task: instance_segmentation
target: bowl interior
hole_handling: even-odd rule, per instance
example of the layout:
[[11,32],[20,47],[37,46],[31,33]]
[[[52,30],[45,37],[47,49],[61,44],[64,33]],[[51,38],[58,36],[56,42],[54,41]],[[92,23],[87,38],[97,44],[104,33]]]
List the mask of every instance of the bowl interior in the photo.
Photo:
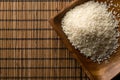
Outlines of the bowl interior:
[[[119,65],[120,61],[120,46],[117,50],[117,53],[112,55],[110,59],[109,58],[109,63],[105,64],[104,62],[100,64],[92,62],[91,60],[86,58],[83,54],[79,54],[81,53],[73,47],[67,38],[67,37],[63,31],[61,25],[61,21],[66,12],[78,5],[85,3],[86,1],[90,1],[88,0],[76,0],[74,1],[65,8],[62,10],[55,16],[49,20],[49,21],[53,28],[57,33],[59,35],[63,42],[66,46],[73,56],[74,57],[76,58],[84,70],[90,78],[91,79],[103,80],[107,80],[111,79],[120,72],[120,63]],[[96,0],[99,1],[106,1],[104,0]],[[118,3],[117,0],[116,3]],[[120,45],[120,40],[119,43]]]

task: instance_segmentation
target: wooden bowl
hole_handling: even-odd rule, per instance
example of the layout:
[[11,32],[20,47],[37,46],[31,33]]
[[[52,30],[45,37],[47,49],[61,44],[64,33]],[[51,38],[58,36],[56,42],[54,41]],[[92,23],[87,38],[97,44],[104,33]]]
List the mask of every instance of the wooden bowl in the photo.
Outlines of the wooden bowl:
[[[63,42],[71,53],[76,60],[77,58],[77,60],[80,64],[83,69],[91,80],[110,80],[117,75],[120,71],[120,47],[118,48],[117,53],[113,54],[109,60],[109,64],[108,62],[107,64],[103,62],[103,63],[100,64],[92,62],[91,60],[86,58],[84,55],[79,53],[79,51],[74,48],[71,44],[67,38],[67,37],[63,31],[61,25],[61,20],[67,11],[68,11],[73,8],[77,5],[83,4],[85,2],[90,0],[76,0],[72,2],[67,6],[67,7],[62,10],[55,16],[49,20],[49,22],[52,26],[53,28],[57,33],[60,37]],[[98,0],[101,1],[106,1],[104,0]],[[120,0],[115,0],[118,1]],[[119,42],[120,44],[120,41]]]

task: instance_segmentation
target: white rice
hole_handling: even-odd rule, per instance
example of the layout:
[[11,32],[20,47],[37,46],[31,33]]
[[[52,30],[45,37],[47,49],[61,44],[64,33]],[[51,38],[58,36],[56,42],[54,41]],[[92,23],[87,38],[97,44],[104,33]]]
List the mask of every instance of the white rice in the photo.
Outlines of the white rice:
[[110,58],[110,56],[116,49],[119,46],[118,43],[119,32],[117,28],[119,23],[115,18],[115,16],[111,13],[113,12],[108,12],[108,8],[107,8],[106,4],[101,4],[97,2],[91,1],[89,1],[81,5],[79,5],[67,12],[63,19],[62,20],[62,27],[64,32],[68,37],[68,38],[74,47],[80,51],[80,53],[84,54],[87,58],[88,57],[95,62],[97,61],[99,64],[102,61],[108,59],[106,58]]

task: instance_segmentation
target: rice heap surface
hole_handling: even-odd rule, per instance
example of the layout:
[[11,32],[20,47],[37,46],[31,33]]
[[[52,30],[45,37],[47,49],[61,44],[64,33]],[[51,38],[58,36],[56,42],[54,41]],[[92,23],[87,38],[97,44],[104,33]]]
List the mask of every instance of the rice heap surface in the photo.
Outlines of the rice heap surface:
[[87,57],[88,57],[95,62],[97,61],[99,64],[102,61],[108,59],[106,58],[110,58],[110,56],[116,49],[119,46],[118,43],[119,32],[117,28],[118,26],[118,22],[115,18],[115,16],[111,13],[113,12],[108,12],[108,9],[106,5],[105,4],[101,4],[97,2],[91,1],[89,1],[81,5],[79,5],[67,12],[63,19],[62,20],[62,27],[64,32],[68,37],[68,38],[72,44],[76,49],[80,50],[80,53],[82,53]]

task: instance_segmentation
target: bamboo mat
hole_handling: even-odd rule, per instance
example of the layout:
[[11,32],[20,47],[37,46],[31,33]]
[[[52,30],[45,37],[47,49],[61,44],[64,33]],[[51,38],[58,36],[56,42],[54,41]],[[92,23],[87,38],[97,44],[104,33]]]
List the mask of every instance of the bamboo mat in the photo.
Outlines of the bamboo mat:
[[51,17],[56,14],[64,7],[72,1],[70,0],[20,0],[0,0],[0,80],[89,80],[77,62],[72,58],[70,54],[66,48],[60,40],[60,39],[52,28],[49,24],[47,20]]

